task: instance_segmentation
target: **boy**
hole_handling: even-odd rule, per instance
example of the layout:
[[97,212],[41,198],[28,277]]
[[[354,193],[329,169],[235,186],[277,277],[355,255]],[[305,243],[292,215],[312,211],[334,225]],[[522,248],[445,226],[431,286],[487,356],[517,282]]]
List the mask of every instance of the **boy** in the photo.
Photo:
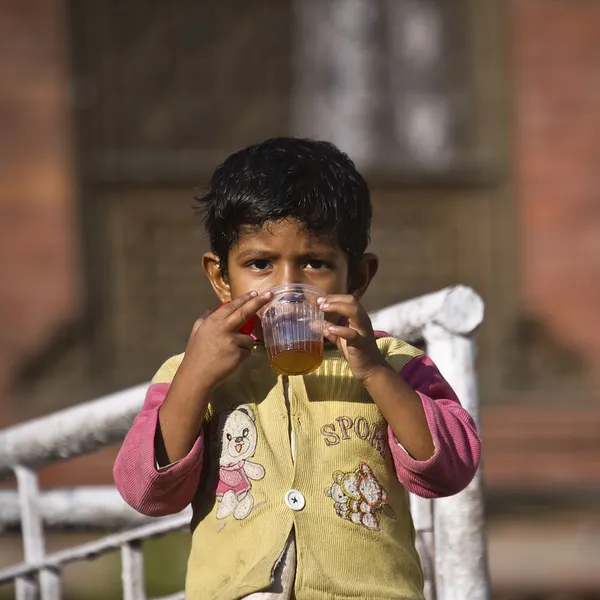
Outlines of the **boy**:
[[[480,443],[474,423],[429,358],[400,340],[375,332],[360,301],[377,269],[377,257],[367,252],[372,208],[368,188],[349,158],[330,143],[279,137],[234,153],[216,169],[201,203],[212,250],[203,256],[203,268],[219,300],[226,304],[194,325],[185,354],[168,360],[154,377],[143,407],[125,441],[114,466],[115,483],[126,501],[137,510],[152,517],[175,513],[192,503],[192,544],[186,583],[186,600],[254,598],[311,600],[353,598],[423,600],[423,582],[406,491],[430,498],[455,494],[468,486],[479,463]],[[271,288],[286,283],[308,283],[325,291],[319,307],[326,313],[324,362],[309,376],[280,377],[270,369],[261,340],[260,320],[256,319],[252,335],[239,329],[269,301]]]

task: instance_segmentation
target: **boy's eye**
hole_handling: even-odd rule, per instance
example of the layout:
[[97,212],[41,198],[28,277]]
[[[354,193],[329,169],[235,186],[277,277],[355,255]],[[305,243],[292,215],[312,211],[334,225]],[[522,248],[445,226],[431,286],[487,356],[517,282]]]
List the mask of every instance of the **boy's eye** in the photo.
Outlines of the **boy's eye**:
[[258,259],[260,260],[255,260],[250,263],[248,265],[251,269],[256,270],[263,270],[267,269],[270,265],[269,261],[264,259]]
[[328,266],[324,261],[318,260],[311,260],[306,263],[306,267],[312,270],[318,270],[326,268]]

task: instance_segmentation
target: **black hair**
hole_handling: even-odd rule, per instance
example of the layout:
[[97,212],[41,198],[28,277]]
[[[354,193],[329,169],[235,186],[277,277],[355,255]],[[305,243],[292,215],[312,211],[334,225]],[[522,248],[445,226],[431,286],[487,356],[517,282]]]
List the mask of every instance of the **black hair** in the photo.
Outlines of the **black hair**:
[[231,155],[214,171],[204,195],[195,198],[204,215],[204,224],[209,237],[212,250],[218,257],[223,273],[227,274],[227,258],[229,251],[239,238],[241,232],[248,227],[261,227],[270,222],[294,219],[303,225],[309,233],[328,240],[346,252],[351,270],[357,266],[368,245],[372,211],[369,188],[349,157],[332,144],[324,141],[286,137],[278,137],[243,149]]

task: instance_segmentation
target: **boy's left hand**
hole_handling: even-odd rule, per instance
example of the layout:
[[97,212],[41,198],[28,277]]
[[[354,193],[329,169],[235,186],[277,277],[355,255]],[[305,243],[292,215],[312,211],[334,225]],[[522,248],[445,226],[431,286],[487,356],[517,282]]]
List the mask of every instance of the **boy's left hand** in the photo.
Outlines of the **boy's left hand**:
[[348,362],[353,375],[357,380],[364,381],[377,369],[387,364],[377,345],[375,336],[369,316],[356,297],[352,295],[330,295],[318,300],[320,307],[325,313],[334,313],[347,319],[347,325],[335,325],[329,322],[325,321],[324,335],[330,342],[335,343]]

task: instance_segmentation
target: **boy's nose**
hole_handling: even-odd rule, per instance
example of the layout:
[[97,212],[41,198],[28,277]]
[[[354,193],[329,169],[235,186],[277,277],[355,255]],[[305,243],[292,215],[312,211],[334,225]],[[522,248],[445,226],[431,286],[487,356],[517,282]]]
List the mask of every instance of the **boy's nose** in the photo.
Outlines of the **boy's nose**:
[[305,278],[305,274],[304,270],[295,266],[290,265],[284,269],[278,282],[277,285],[282,285],[299,284],[306,283]]

